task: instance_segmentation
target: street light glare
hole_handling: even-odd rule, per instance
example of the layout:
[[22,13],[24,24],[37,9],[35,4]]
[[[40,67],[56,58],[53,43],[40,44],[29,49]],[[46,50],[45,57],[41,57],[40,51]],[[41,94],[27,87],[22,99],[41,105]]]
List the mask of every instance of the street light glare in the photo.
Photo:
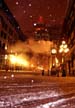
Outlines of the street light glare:
[[57,51],[54,47],[51,52],[52,54],[56,54],[57,52]]
[[14,64],[18,61],[17,60],[16,56],[12,55],[10,55],[10,61],[13,65]]
[[61,48],[60,50],[59,48],[59,53],[62,53],[63,52],[63,48]]
[[66,54],[69,50],[69,48],[66,48],[64,51]]
[[70,50],[69,49],[65,41],[62,41],[62,45],[61,43],[59,50],[59,53],[66,53]]
[[29,62],[25,59],[19,56],[14,55],[10,55],[10,59],[9,57],[11,63],[15,65],[21,65],[27,67],[29,66]]
[[66,43],[63,47],[66,49],[67,48],[67,44]]
[[62,41],[62,44],[66,44],[66,42],[64,41]]
[[62,45],[61,43],[60,48],[63,48],[63,44]]
[[67,52],[68,54],[69,49],[65,41],[62,41],[62,43],[59,47],[59,53],[62,53],[62,63],[64,63],[65,55]]

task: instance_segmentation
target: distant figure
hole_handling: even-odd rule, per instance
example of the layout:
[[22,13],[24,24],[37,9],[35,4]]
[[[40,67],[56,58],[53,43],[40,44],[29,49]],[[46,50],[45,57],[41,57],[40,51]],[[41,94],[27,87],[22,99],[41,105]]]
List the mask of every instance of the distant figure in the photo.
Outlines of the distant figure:
[[6,72],[8,72],[8,66],[6,64]]
[[48,77],[50,74],[50,70],[48,68]]
[[56,67],[54,66],[52,66],[51,71],[51,75],[54,76],[57,74],[56,71]]
[[62,77],[65,77],[66,75],[66,71],[64,67],[62,70]]
[[42,77],[44,74],[44,70],[42,70]]
[[59,68],[56,69],[57,77],[59,77]]

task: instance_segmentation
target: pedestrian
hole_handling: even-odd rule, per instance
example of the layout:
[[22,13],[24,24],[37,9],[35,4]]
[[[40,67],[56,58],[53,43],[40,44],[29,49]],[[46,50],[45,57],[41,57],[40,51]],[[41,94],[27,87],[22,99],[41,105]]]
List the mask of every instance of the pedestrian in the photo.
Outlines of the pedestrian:
[[6,72],[8,72],[8,66],[6,64]]
[[48,68],[48,77],[50,74],[50,70]]
[[62,70],[62,77],[65,77],[66,75],[66,71],[64,67]]
[[58,69],[56,70],[57,76],[58,78],[59,76],[59,70]]
[[44,74],[44,70],[42,70],[42,77]]

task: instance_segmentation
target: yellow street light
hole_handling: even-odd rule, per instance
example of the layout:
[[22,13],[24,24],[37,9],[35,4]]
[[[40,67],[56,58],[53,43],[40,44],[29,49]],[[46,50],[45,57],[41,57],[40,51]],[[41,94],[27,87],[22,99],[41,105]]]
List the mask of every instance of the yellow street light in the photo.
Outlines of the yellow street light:
[[17,65],[21,65],[25,67],[29,67],[29,63],[26,59],[21,57],[21,56],[12,55],[11,54],[9,59],[11,63],[12,64]]
[[58,51],[54,48],[52,48],[51,53],[52,54],[56,54],[57,52]]
[[59,53],[62,53],[62,63],[64,63],[64,54],[68,52],[69,50],[69,49],[65,41],[62,41],[61,45],[59,47]]
[[57,52],[56,48],[52,48],[51,52],[52,58],[52,68],[54,64],[55,66],[56,64],[56,60],[55,60]]
[[70,50],[69,49],[65,41],[62,41],[62,43],[59,48],[59,53],[64,53],[62,52],[66,53]]

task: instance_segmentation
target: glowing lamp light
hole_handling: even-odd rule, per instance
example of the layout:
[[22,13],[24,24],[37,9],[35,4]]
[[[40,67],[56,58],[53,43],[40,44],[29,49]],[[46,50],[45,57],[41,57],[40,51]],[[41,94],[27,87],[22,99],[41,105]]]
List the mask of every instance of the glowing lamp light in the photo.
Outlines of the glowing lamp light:
[[69,48],[66,48],[64,51],[66,54],[69,50]]
[[63,52],[63,48],[60,48],[59,51],[59,53],[62,53]]
[[35,26],[38,24],[34,23],[34,27]]
[[14,78],[14,74],[12,74],[11,77]]
[[18,3],[20,2],[16,2],[16,5],[20,4]]
[[40,70],[43,70],[43,67],[41,66],[36,67]]
[[62,44],[66,44],[66,42],[64,41],[62,41]]
[[59,48],[63,48],[63,44],[59,46],[61,47]]
[[7,79],[7,76],[4,76],[4,79]]
[[13,65],[14,64],[17,62],[17,58],[13,55],[10,55],[10,61]]
[[10,59],[9,57],[11,63],[17,65],[21,65],[27,67],[29,66],[29,62],[25,59],[19,56],[14,55],[10,55]]
[[67,44],[66,44],[62,47],[67,48]]
[[62,44],[60,46],[59,53],[63,53],[61,52],[66,53],[70,50],[69,49],[65,41],[62,41]]
[[8,55],[5,55],[5,61],[8,57]]
[[32,69],[34,66],[32,63],[31,65]]
[[62,41],[62,43],[59,48],[59,53],[62,53],[62,63],[64,63],[65,59],[65,54],[69,52],[69,49],[65,41]]
[[56,54],[57,52],[55,48],[54,47],[51,51],[52,54]]
[[7,44],[5,47],[5,50],[7,50]]

